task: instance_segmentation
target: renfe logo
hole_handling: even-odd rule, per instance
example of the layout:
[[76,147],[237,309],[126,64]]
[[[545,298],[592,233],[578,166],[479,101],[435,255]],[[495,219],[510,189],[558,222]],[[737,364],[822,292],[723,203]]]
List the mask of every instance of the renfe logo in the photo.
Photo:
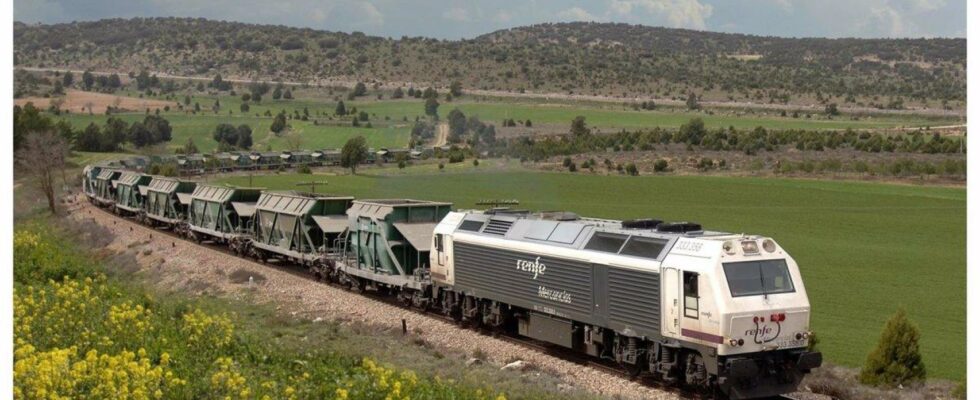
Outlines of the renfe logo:
[[518,259],[516,262],[516,269],[521,271],[533,273],[532,279],[536,280],[539,275],[544,275],[546,268],[547,268],[545,264],[540,263],[540,257],[538,257],[533,261],[522,260]]

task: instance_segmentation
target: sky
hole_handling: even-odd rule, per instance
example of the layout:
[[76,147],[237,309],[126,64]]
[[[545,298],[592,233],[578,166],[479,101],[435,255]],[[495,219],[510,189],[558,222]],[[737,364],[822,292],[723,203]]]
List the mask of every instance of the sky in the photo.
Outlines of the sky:
[[916,37],[966,37],[966,0],[605,0],[585,1],[563,0],[496,0],[490,1],[432,0],[158,0],[14,0],[14,20],[29,23],[53,23],[114,18],[175,16],[281,25],[347,32],[356,31],[386,37],[421,36],[448,39],[470,38],[501,29],[547,22],[591,21],[611,22],[783,37],[852,37],[875,38]]

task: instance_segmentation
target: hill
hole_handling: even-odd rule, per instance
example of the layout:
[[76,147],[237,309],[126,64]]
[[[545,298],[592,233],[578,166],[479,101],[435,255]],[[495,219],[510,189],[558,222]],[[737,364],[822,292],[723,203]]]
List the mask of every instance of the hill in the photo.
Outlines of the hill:
[[47,25],[14,24],[16,67],[62,67],[133,73],[145,68],[174,75],[211,76],[217,73],[236,78],[311,82],[361,81],[444,87],[457,80],[470,89],[683,99],[693,92],[704,100],[802,104],[829,103],[862,107],[895,108],[914,106],[962,108],[966,95],[966,39],[861,39],[779,38],[607,23],[573,23],[545,24],[502,30],[467,40],[449,41],[418,37],[386,38],[352,33],[185,18],[134,18]]

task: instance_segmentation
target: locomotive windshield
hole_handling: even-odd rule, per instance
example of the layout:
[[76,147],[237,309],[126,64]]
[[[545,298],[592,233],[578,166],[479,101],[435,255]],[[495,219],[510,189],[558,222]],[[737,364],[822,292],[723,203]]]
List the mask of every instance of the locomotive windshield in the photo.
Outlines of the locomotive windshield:
[[733,297],[764,295],[795,292],[795,290],[785,260],[764,260],[755,261],[728,263],[723,264],[724,271]]

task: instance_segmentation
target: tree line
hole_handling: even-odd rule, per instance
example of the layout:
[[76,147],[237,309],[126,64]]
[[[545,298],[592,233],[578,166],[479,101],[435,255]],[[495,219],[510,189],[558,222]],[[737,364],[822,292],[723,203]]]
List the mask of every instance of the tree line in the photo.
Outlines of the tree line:
[[126,142],[138,148],[168,142],[172,139],[172,128],[168,120],[159,115],[147,114],[142,120],[129,123],[118,117],[109,116],[104,124],[100,125],[93,122],[83,129],[74,129],[68,121],[60,120],[56,122],[49,116],[44,114],[30,102],[23,107],[14,106],[14,149],[19,149],[25,138],[31,133],[44,132],[54,132],[75,150],[94,152],[109,152],[118,151]]

